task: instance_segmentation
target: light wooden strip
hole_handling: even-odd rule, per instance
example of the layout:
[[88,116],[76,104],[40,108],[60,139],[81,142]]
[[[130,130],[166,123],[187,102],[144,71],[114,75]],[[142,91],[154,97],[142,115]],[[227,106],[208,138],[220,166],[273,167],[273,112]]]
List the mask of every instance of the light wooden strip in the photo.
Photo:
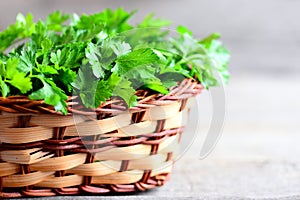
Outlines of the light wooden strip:
[[[123,128],[118,129],[118,133],[106,134],[102,135],[105,137],[125,137],[143,135],[149,134],[154,132],[156,128],[157,122],[158,121],[145,121],[139,123],[130,125]],[[182,110],[184,111],[178,112],[177,112],[175,116],[171,116],[173,117],[167,119],[165,123],[164,129],[169,129],[178,128],[186,125],[188,120],[188,114],[189,114],[187,109]]]
[[48,154],[50,153],[48,152],[39,151],[30,155],[30,159],[31,161],[36,160],[39,158],[40,158],[47,155]]
[[5,150],[0,152],[1,160],[9,162],[16,162],[14,163],[21,162],[29,162],[31,158],[31,154],[35,152],[37,152],[41,150],[41,148],[32,148],[34,149],[22,150]]
[[144,118],[146,119],[144,120],[150,120],[150,121],[167,119],[172,117],[176,115],[179,111],[181,104],[181,102],[179,101],[175,101],[168,105],[167,105],[151,107],[146,113]]
[[52,138],[53,134],[53,130],[50,128],[43,127],[39,126],[35,127],[19,128],[4,128],[0,133],[0,141],[3,142],[13,144],[19,144],[40,141]]
[[95,158],[98,160],[132,160],[139,159],[145,157],[149,155],[151,151],[151,146],[149,145],[137,144],[139,145],[135,145],[124,147],[118,147],[110,149],[106,151],[97,153],[95,154]]
[[99,127],[96,122],[84,122],[79,124],[67,127],[65,132],[65,136],[84,136],[97,135],[101,134]]
[[156,176],[160,174],[167,173],[171,173],[172,171],[174,162],[173,161],[170,161],[166,162],[164,166],[160,168],[153,170],[152,171],[150,176],[152,176],[150,177]]
[[22,164],[29,164],[41,161],[49,158],[53,156],[53,154],[47,155],[50,152],[43,152],[42,153],[41,148],[33,148],[35,149],[21,150],[5,150],[0,152],[1,160],[8,162]]
[[5,176],[11,175],[19,172],[20,170],[19,166],[18,164],[8,163],[0,163],[0,177]]
[[5,177],[3,177],[2,181],[3,187],[21,187],[28,186],[36,184],[40,182],[47,177],[55,173],[53,172],[41,172],[37,171],[39,172],[28,173],[30,174],[17,175],[13,175]]
[[36,153],[32,155],[31,156],[31,160],[27,163],[20,163],[23,164],[31,164],[43,161],[48,159],[54,156],[54,154],[49,154],[49,152],[43,152],[41,151]]
[[4,115],[5,116],[1,115],[0,116],[0,131],[3,132],[3,128],[6,128],[14,126],[17,122],[17,117],[15,116],[10,116],[12,115],[8,116]]
[[143,135],[147,134],[152,133],[155,131],[157,125],[157,121],[145,121],[143,122],[142,122],[130,125],[123,128],[118,129],[118,133],[108,134],[102,135],[105,137],[125,137],[134,136]]
[[126,114],[121,114],[110,118],[99,120],[85,122],[79,123],[73,126],[68,127],[66,130],[65,135],[68,136],[87,136],[103,134],[109,132],[116,130],[122,127],[127,126],[132,123],[131,122],[131,114],[129,113],[124,113]]
[[0,152],[6,152],[8,154],[13,154],[22,155],[26,155],[31,154],[40,150],[42,150],[42,148],[31,148],[33,149],[19,150],[5,150]]
[[144,171],[136,170],[131,170],[133,171],[119,172],[103,176],[98,176],[92,177],[92,184],[127,184],[134,183],[140,181],[143,176]]
[[50,127],[61,127],[73,125],[75,124],[74,117],[72,116],[65,116],[46,114],[43,114],[39,115],[33,115],[31,118],[31,124],[34,124],[39,126]]
[[164,129],[170,129],[182,127],[186,125],[188,120],[188,114],[189,114],[187,109],[184,109],[184,110],[178,113],[174,116],[166,120],[165,123]]
[[158,149],[158,153],[166,153],[178,151],[179,147],[178,138],[179,140],[179,135],[177,134],[168,138],[160,144],[159,145]]
[[59,188],[75,186],[81,185],[83,182],[83,178],[82,176],[74,175],[68,175],[70,176],[56,177],[49,177],[40,182],[34,185],[38,187],[53,188]]
[[32,116],[32,114],[28,113],[29,114],[23,113],[16,113],[2,112],[1,114],[0,112],[0,116],[11,116],[15,117],[24,116]]
[[186,103],[185,109],[190,109],[194,107],[196,103],[196,97],[190,97],[189,99],[188,97],[187,105]]
[[115,173],[120,170],[122,162],[123,161],[105,161],[101,162],[98,162],[86,164],[83,164],[79,166],[69,170],[67,170],[67,173],[72,173],[83,176],[99,176],[111,174]]
[[71,169],[85,163],[86,158],[86,154],[73,154],[75,155],[70,155],[59,157],[52,158],[33,164],[30,166],[31,170],[42,171],[55,171]]
[[136,170],[153,170],[161,167],[165,165],[167,157],[167,154],[156,154],[158,155],[153,155],[148,157],[136,160],[132,160],[129,162],[128,169],[131,170],[135,169]]

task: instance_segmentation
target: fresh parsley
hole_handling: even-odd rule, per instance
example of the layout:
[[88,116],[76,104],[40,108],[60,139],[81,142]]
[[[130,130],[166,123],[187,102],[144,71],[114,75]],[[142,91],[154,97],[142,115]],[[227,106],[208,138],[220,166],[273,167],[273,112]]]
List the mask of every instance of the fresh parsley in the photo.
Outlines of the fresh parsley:
[[166,28],[170,23],[169,21],[155,18],[153,14],[148,15],[144,20],[135,26],[129,23],[129,19],[133,16],[135,12],[127,12],[121,8],[116,10],[107,9],[99,13],[89,15],[63,14],[58,11],[51,14],[44,20],[34,21],[32,14],[25,16],[18,14],[16,22],[0,32],[0,93],[2,97],[18,95],[25,95],[34,100],[43,100],[47,104],[53,106],[57,112],[67,113],[67,96],[78,95],[86,108],[95,108],[115,96],[122,98],[130,108],[138,103],[135,94],[138,89],[146,89],[167,95],[169,88],[175,85],[185,77],[197,79],[207,88],[219,85],[215,73],[219,73],[223,81],[227,82],[229,77],[227,66],[229,62],[230,55],[228,51],[219,40],[220,35],[215,33],[201,40],[196,39],[190,30],[183,26],[177,28],[178,36],[172,36]]

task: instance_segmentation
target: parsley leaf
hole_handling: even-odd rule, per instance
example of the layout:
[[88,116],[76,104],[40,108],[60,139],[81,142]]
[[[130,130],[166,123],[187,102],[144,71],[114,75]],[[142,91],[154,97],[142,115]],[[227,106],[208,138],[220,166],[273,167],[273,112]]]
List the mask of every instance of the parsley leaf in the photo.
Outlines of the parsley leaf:
[[50,14],[45,21],[46,27],[47,25],[48,30],[57,31],[62,31],[63,29],[63,23],[67,21],[70,17],[69,15],[65,14],[61,14],[60,11],[57,11]]
[[97,47],[98,46],[92,43],[89,43],[86,49],[86,53],[85,54],[88,61],[91,65],[93,72],[93,73],[96,77],[97,78],[103,78],[105,75],[105,69],[102,64],[101,59],[102,56]]
[[150,65],[158,61],[159,59],[159,57],[155,54],[153,50],[149,48],[142,48],[133,51],[125,55],[121,56],[116,59],[116,64],[112,70],[121,76],[126,75],[126,73],[135,68],[144,65]]
[[108,80],[108,84],[110,85],[110,87],[113,96],[118,96],[120,97],[127,103],[128,107],[132,107],[136,105],[137,105],[137,97],[135,94],[135,89],[131,86],[131,82],[130,81],[123,78],[123,79],[117,75],[118,74],[113,73]]
[[[7,59],[6,70],[6,82],[10,84],[14,87],[20,90],[21,93],[24,94],[31,90],[32,88],[32,83],[30,77],[28,77],[27,78],[26,73],[18,71],[19,60],[17,58]],[[8,91],[6,87],[5,91],[7,91]],[[6,92],[4,93],[8,94]],[[5,87],[4,85],[3,88]]]
[[[39,100],[44,99],[45,103],[50,105],[54,106],[55,110],[64,114],[67,114],[67,110],[66,107],[67,105],[65,101],[67,100],[67,97],[61,89],[56,86],[54,82],[48,79],[45,80],[41,82],[43,82],[43,87],[29,95],[29,98],[33,100]],[[42,77],[41,80],[43,80]]]
[[1,32],[0,33],[0,52],[2,52],[4,51],[14,43],[18,41],[26,38],[30,36],[34,33],[35,29],[35,25],[33,22],[33,18],[32,14],[29,13],[26,17],[24,15],[20,14],[19,13],[16,19],[16,23],[11,25],[5,30]]
[[208,50],[208,56],[209,56],[212,63],[220,74],[223,81],[227,84],[229,80],[229,74],[227,68],[227,64],[228,66],[230,58],[230,54],[229,52],[222,44],[218,39],[220,38],[220,34],[216,33],[214,33],[209,36],[201,41],[200,40],[200,44],[203,44]]
[[2,80],[2,76],[0,74],[0,86],[2,97],[6,97],[10,91],[10,89],[8,85]]

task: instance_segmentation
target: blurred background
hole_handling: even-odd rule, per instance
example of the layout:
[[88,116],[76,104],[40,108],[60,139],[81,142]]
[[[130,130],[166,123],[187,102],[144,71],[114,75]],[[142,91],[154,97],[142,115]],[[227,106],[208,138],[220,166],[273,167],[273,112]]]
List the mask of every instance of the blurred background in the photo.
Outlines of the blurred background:
[[170,0],[150,1],[142,0],[138,1],[134,0],[116,0],[112,1],[106,0],[91,0],[83,2],[79,0],[30,0],[24,1],[11,0],[7,1],[1,1],[0,25],[0,29],[4,28],[15,20],[16,15],[20,12],[26,14],[31,11],[36,18],[43,18],[52,11],[61,10],[65,12],[88,13],[98,12],[106,8],[114,8],[122,7],[129,11],[135,10],[139,10],[133,21],[135,22],[139,21],[148,14],[152,12],[159,17],[168,19],[174,21],[173,27],[183,24],[192,29],[197,36],[202,37],[212,32],[220,32],[226,45],[227,45],[233,54],[231,66],[232,72],[241,71],[247,71],[260,73],[288,73],[299,72],[300,69],[298,65],[300,61],[299,51],[300,41],[300,28],[298,20],[300,16],[299,11],[300,1],[294,0],[241,0],[237,1],[233,0],[212,0],[208,1],[190,0],[178,1],[180,0]]
[[172,26],[184,25],[191,29],[197,37],[203,37],[212,32],[218,32],[222,34],[222,40],[231,52],[232,58],[230,65],[231,79],[229,85],[225,87],[226,101],[226,117],[222,136],[213,152],[204,161],[199,158],[200,150],[210,125],[212,111],[214,107],[211,103],[211,96],[210,92],[204,92],[198,99],[198,111],[193,113],[193,117],[199,119],[197,124],[191,124],[189,132],[198,134],[185,155],[177,162],[173,177],[168,185],[160,189],[141,194],[144,198],[173,196],[179,197],[232,199],[237,198],[267,198],[300,199],[300,125],[299,121],[300,117],[300,26],[299,22],[300,14],[300,0],[212,0],[208,1],[194,0],[156,0],[152,1],[142,0],[95,0],[91,1],[73,0],[28,0],[24,1],[10,0],[0,2],[0,31],[15,20],[16,15],[20,12],[25,14],[30,12],[37,18],[45,18],[50,12],[58,10],[70,13],[94,13],[107,8],[114,8],[122,7],[126,10],[139,10],[132,21],[136,23],[150,13],[155,13],[157,17],[169,19],[174,22]]

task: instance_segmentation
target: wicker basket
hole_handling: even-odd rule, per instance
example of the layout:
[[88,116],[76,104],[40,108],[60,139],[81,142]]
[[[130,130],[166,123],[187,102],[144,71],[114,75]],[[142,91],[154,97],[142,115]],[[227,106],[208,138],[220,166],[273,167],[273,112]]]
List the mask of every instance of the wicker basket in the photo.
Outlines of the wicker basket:
[[[55,112],[52,107],[46,105],[41,101],[32,101],[25,97],[18,96],[6,98],[0,98],[0,138],[1,144],[0,154],[1,158],[0,167],[0,197],[5,198],[43,196],[115,193],[141,191],[163,185],[169,179],[178,148],[180,137],[195,96],[203,89],[202,85],[189,79],[186,79],[177,86],[172,88],[170,93],[166,96],[158,94],[152,94],[148,91],[138,91],[137,94],[139,98],[138,105],[126,111],[122,105],[109,101],[93,112],[83,111],[76,108],[76,98],[70,98],[68,102],[69,106],[69,115],[65,116]],[[82,121],[74,120],[75,112],[77,117]],[[97,120],[91,118],[97,113]]]

